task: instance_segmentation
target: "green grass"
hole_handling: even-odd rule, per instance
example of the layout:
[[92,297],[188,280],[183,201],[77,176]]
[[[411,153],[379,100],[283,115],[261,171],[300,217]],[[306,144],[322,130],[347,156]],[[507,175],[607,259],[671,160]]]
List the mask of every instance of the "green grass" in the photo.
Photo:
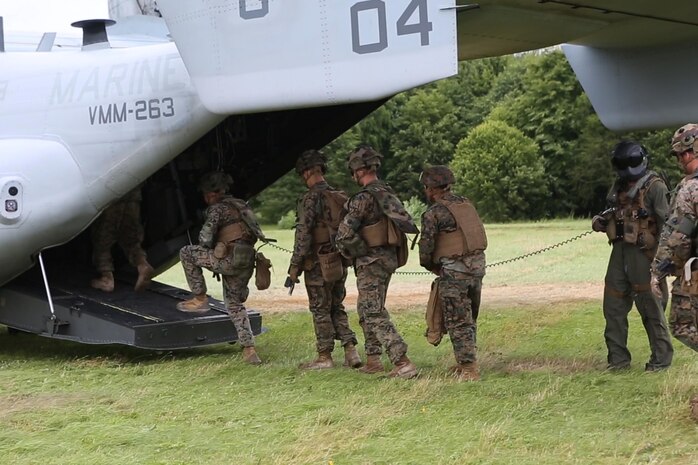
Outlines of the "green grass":
[[[698,355],[676,342],[675,364],[666,372],[646,374],[641,370],[650,353],[637,311],[631,314],[629,347],[634,357],[631,370],[620,373],[605,373],[605,350],[600,302],[590,300],[561,305],[490,308],[483,301],[478,338],[483,378],[480,383],[459,383],[448,376],[447,367],[454,362],[448,338],[437,349],[426,344],[422,312],[411,309],[395,309],[392,318],[410,346],[409,353],[422,372],[417,380],[398,380],[364,375],[341,367],[319,372],[301,372],[296,366],[314,355],[312,324],[307,311],[263,315],[268,332],[258,338],[258,349],[265,362],[260,368],[242,364],[239,346],[226,345],[171,353],[148,352],[120,346],[88,346],[25,335],[11,336],[0,329],[0,463],[15,464],[461,464],[698,464],[698,425],[688,418],[688,400],[698,393]],[[535,244],[563,239],[585,228],[580,222],[554,222],[551,234],[535,225],[487,228],[492,242],[506,236],[500,245],[516,255],[519,247],[537,248]],[[602,279],[607,249],[602,242],[596,265],[570,266],[569,276],[563,276],[564,260],[551,265],[542,255],[538,281],[549,284],[567,279],[578,282]],[[580,262],[595,254],[586,238],[566,247],[579,248]],[[500,277],[490,272],[489,282],[519,273],[505,270]],[[489,260],[508,257],[504,252],[491,250]],[[350,316],[354,330],[360,329],[353,307]],[[525,260],[515,266],[531,266]]]

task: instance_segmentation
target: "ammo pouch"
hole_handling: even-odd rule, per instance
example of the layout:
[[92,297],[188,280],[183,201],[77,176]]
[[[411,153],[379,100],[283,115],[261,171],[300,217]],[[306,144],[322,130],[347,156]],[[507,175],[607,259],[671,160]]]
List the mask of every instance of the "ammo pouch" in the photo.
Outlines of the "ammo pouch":
[[683,272],[680,277],[681,279],[681,290],[692,296],[698,296],[698,270],[692,270],[694,262],[698,257],[693,257],[688,260],[684,266]]
[[270,287],[271,279],[271,270],[272,266],[271,261],[267,258],[260,252],[257,252],[255,259],[255,285],[258,290],[265,290]]
[[233,248],[232,258],[232,262],[231,266],[233,275],[242,274],[246,271],[251,269],[254,265],[255,257],[256,253],[254,247],[245,243],[234,243],[227,246]]
[[425,335],[429,343],[435,346],[439,345],[446,331],[443,319],[443,312],[439,292],[439,286],[440,278],[436,278],[432,283],[425,317],[427,325],[427,329]]
[[336,250],[332,250],[327,252],[318,251],[318,259],[323,280],[328,283],[332,283],[341,279],[344,273],[344,269],[340,253]]
[[229,250],[229,249],[228,245],[223,242],[217,242],[213,250],[213,254],[215,258],[221,260],[228,256]]

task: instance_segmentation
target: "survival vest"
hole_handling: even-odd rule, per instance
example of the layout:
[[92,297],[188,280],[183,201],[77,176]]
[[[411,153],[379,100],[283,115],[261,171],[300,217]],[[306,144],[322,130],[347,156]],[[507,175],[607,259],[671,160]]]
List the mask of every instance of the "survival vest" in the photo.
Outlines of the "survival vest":
[[648,190],[657,182],[661,182],[661,178],[655,173],[650,171],[631,188],[627,190],[619,191],[616,183],[612,188],[608,198],[615,210],[606,230],[607,236],[610,242],[615,242],[620,240],[633,245],[637,245],[644,250],[653,250],[657,244],[658,231],[655,216],[646,209],[645,198]]

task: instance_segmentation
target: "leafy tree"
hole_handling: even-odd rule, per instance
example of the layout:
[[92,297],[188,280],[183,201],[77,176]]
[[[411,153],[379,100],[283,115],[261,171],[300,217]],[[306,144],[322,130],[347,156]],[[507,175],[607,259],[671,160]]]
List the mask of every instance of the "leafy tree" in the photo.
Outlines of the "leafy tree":
[[544,201],[549,194],[547,185],[543,160],[538,154],[538,149],[534,141],[527,137],[519,130],[500,121],[488,120],[473,129],[467,137],[460,141],[457,147],[452,166],[456,179],[455,192],[467,196],[477,205],[480,214],[486,221],[503,221],[541,218],[545,214]]

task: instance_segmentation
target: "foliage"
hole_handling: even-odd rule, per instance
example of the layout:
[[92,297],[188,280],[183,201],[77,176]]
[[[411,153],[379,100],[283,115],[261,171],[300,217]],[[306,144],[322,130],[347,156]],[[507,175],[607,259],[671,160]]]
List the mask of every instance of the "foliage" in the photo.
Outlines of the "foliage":
[[[676,183],[682,175],[674,160],[666,155],[673,128],[617,134],[610,131],[602,125],[562,53],[558,49],[540,52],[460,62],[458,75],[395,96],[323,149],[329,160],[326,179],[335,187],[354,194],[359,188],[347,173],[346,156],[361,142],[369,143],[385,156],[379,176],[388,182],[403,199],[422,195],[418,177],[425,165],[450,164],[456,154],[458,144],[484,122],[501,121],[520,131],[534,144],[538,159],[542,161],[543,177],[536,185],[544,185],[548,194],[543,197],[536,187],[529,193],[529,185],[513,186],[519,176],[528,177],[525,173],[496,172],[517,194],[517,202],[523,202],[527,207],[513,218],[531,219],[547,217],[591,216],[604,208],[607,191],[615,176],[609,161],[609,153],[620,139],[635,139],[650,150],[650,168],[667,173],[671,183]],[[253,205],[266,223],[275,223],[287,212],[295,208],[296,198],[305,188],[291,172],[258,196]],[[490,204],[477,205],[481,215],[487,218],[502,218],[500,211],[489,212]],[[510,146],[513,152],[530,149],[530,144],[520,147]],[[539,174],[537,165],[531,169]],[[460,185],[460,191],[470,190]]]
[[499,121],[488,121],[474,128],[467,137],[458,144],[452,166],[456,180],[454,191],[471,199],[478,209],[483,220],[492,221],[501,221],[542,218],[545,214],[543,203],[549,194],[543,161],[538,153],[536,144],[519,130]]
[[281,229],[291,229],[295,226],[296,222],[296,214],[295,210],[291,210],[281,217],[282,218],[278,221],[277,226]]
[[406,210],[418,224],[421,220],[421,216],[427,210],[427,205],[416,196],[413,196],[408,200],[404,202],[404,206]]

